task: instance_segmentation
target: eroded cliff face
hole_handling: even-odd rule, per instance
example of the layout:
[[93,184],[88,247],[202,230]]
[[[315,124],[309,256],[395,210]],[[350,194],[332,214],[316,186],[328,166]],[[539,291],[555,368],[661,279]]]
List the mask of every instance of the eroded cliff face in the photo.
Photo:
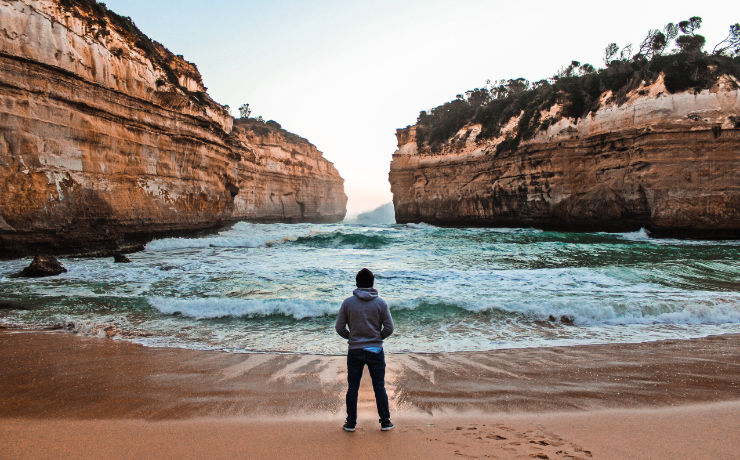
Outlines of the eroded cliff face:
[[218,227],[237,220],[334,222],[344,218],[346,198],[338,171],[307,141],[277,128],[261,129],[258,135],[250,125],[233,129],[233,119],[226,109],[209,98],[196,66],[174,55],[139,32],[130,21],[109,12],[91,0],[0,0],[0,256],[15,256],[37,251],[68,253],[118,250],[147,241],[151,236]]
[[324,159],[315,146],[304,139],[282,130],[236,120],[234,131],[241,158],[237,172],[239,183],[238,192],[234,197],[234,214],[240,218],[263,221],[313,222],[337,222],[344,219],[347,199],[343,191],[343,182],[333,164]]
[[[389,178],[398,222],[424,222],[442,225],[518,226],[578,230],[624,231],[643,227],[659,235],[740,238],[740,98],[737,81],[731,77],[721,77],[711,90],[667,94],[661,77],[653,84],[634,89],[623,104],[606,103],[597,111],[577,121],[559,116],[557,105],[542,119],[552,118],[553,124],[512,151],[496,153],[496,147],[517,125],[515,118],[503,129],[500,138],[479,142],[475,140],[481,125],[465,126],[435,154],[417,148],[414,126],[397,131],[398,148],[393,157]],[[604,101],[614,99],[605,93]]]

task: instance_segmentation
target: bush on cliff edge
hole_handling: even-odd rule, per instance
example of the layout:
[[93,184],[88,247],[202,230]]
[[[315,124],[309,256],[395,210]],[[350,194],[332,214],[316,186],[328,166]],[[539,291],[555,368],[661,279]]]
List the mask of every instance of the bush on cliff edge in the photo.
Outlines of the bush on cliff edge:
[[[740,24],[731,25],[728,37],[716,45],[711,54],[704,51],[705,38],[695,33],[701,25],[701,18],[693,17],[677,24],[669,23],[661,30],[656,29],[649,31],[638,52],[632,56],[632,45],[620,49],[614,42],[605,48],[604,68],[596,69],[591,65],[574,61],[551,78],[532,83],[522,78],[503,80],[459,94],[454,100],[427,111],[421,111],[417,119],[416,141],[420,150],[428,149],[435,153],[466,124],[479,123],[483,126],[476,140],[490,139],[500,136],[501,130],[508,121],[521,114],[517,125],[516,134],[507,138],[497,146],[497,152],[516,149],[521,141],[532,138],[538,130],[547,128],[553,119],[541,120],[540,113],[548,110],[556,103],[563,105],[561,116],[577,120],[598,109],[602,95],[610,90],[615,101],[620,104],[626,100],[627,93],[645,83],[650,85],[663,73],[666,90],[671,93],[710,88],[721,75],[728,74],[740,79]],[[672,42],[677,47],[670,53],[664,52]]]

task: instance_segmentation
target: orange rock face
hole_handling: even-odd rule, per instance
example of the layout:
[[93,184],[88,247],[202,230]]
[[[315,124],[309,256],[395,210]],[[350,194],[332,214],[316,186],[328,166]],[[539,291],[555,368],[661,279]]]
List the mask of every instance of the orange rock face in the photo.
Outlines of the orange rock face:
[[510,123],[499,138],[478,143],[475,139],[481,125],[466,126],[437,153],[417,150],[414,126],[398,131],[398,148],[393,157],[389,178],[398,222],[424,222],[442,225],[518,226],[578,230],[626,231],[643,227],[659,235],[739,238],[740,233],[740,101],[738,82],[731,77],[723,77],[708,91],[667,94],[660,79],[650,86],[636,89],[624,104],[606,104],[596,112],[578,121],[562,118],[511,152],[496,154],[496,146],[516,123]]
[[146,37],[125,19],[110,13],[90,0],[0,0],[0,215],[0,256],[16,256],[38,251],[61,253],[109,252],[143,243],[153,236],[213,228],[239,220],[300,222],[339,222],[345,215],[346,198],[339,173],[310,142],[277,128],[247,124],[236,127],[226,108],[214,102],[207,94],[197,68]]

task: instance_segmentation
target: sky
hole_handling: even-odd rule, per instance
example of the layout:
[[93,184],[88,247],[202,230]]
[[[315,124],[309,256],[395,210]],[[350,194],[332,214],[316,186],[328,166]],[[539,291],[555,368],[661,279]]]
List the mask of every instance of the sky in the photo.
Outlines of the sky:
[[241,104],[249,102],[253,116],[276,120],[286,129],[307,138],[333,162],[345,180],[349,216],[372,209],[392,200],[388,178],[389,165],[396,146],[395,130],[415,123],[419,111],[435,107],[470,89],[484,86],[487,80],[524,77],[532,81],[550,77],[573,60],[601,66],[604,47],[611,42],[638,47],[648,30],[695,16],[704,18],[699,32],[706,37],[709,50],[726,35],[730,24],[740,21],[740,9],[734,1],[581,1],[407,0],[270,0],[106,0],[106,6],[119,14],[131,17],[142,32],[198,66],[212,99],[230,106],[235,117]]

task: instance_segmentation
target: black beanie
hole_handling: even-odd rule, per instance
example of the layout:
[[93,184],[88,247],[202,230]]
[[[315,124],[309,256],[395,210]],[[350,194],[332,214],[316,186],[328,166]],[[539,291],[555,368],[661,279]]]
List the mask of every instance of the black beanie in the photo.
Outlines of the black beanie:
[[374,281],[374,275],[368,268],[364,268],[358,272],[356,276],[356,284],[358,288],[369,288],[373,287]]

